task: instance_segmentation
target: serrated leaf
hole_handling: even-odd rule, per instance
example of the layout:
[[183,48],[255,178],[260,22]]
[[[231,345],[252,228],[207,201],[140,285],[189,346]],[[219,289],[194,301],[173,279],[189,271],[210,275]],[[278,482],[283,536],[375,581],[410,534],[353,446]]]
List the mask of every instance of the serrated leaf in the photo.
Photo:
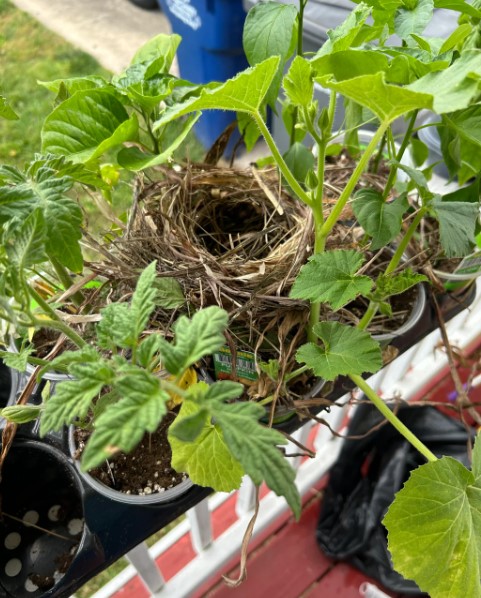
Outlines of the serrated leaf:
[[37,208],[18,226],[9,229],[6,233],[3,240],[6,254],[11,266],[18,272],[23,272],[28,268],[46,261],[47,257],[45,251],[46,231],[46,227],[43,215],[40,209]]
[[140,343],[137,348],[136,357],[138,364],[147,369],[151,366],[154,356],[159,352],[160,344],[158,341],[160,336],[158,333],[153,333],[145,337]]
[[276,73],[279,62],[279,57],[273,56],[255,66],[243,71],[233,78],[220,85],[204,87],[198,97],[192,97],[167,109],[159,120],[155,123],[154,128],[156,129],[183,115],[200,110],[213,109],[231,110],[239,112],[252,113],[259,111],[262,103]]
[[424,282],[428,280],[426,276],[414,272],[409,268],[407,268],[400,273],[388,275],[384,274],[379,276],[376,281],[376,289],[374,294],[375,300],[381,302],[390,297],[396,295],[401,294],[419,283]]
[[59,430],[62,426],[72,423],[77,417],[82,418],[87,414],[92,402],[94,398],[98,396],[103,387],[106,383],[105,376],[99,376],[99,366],[89,364],[83,367],[81,372],[78,369],[77,373],[82,373],[83,378],[63,381],[56,385],[55,392],[46,403],[44,409],[41,419],[40,433],[41,437],[50,432]]
[[314,91],[313,70],[311,64],[304,58],[300,56],[296,56],[283,80],[283,86],[289,99],[292,104],[303,107],[309,106],[312,101]]
[[290,296],[299,299],[306,299],[312,302],[328,303],[334,310],[338,310],[361,294],[365,294],[369,292],[373,283],[368,276],[355,275],[364,261],[362,253],[352,250],[333,250],[313,255],[302,268],[291,289]]
[[130,304],[130,311],[133,322],[133,333],[136,340],[144,330],[148,322],[150,317],[156,306],[156,299],[157,295],[156,284],[157,279],[156,268],[157,262],[153,260],[141,273],[138,279]]
[[[240,463],[234,457],[227,446],[220,425],[211,423],[210,413],[193,402],[185,401],[175,421],[170,427],[168,436],[172,451],[172,467],[178,471],[185,471],[194,483],[212,488],[217,491],[228,492],[239,488],[244,474],[244,470]],[[183,424],[188,422],[190,425],[195,424],[198,430],[195,441],[179,441],[179,436],[182,432]]]
[[48,81],[37,81],[37,83],[52,92],[57,94],[57,101],[59,100],[63,101],[77,92],[97,88],[107,87],[108,83],[103,77],[93,75],[95,76],[74,77],[66,79],[60,79]]
[[131,367],[125,374],[119,377],[114,381],[115,389],[121,399],[105,409],[97,419],[94,431],[89,440],[82,455],[82,470],[88,470],[99,465],[107,458],[118,451],[129,452],[138,444],[146,432],[155,432],[163,416],[167,411],[166,403],[169,399],[168,393],[161,389],[158,378],[143,369]]
[[176,279],[171,277],[163,277],[156,280],[155,285],[157,293],[156,304],[167,309],[174,309],[183,305],[186,301],[183,292],[182,287]]
[[455,112],[444,116],[442,121],[445,123],[463,138],[472,143],[481,146],[481,106],[477,105],[473,105],[464,110]]
[[363,75],[372,74],[383,71],[387,72],[389,68],[389,61],[388,56],[378,51],[373,50],[353,49],[346,49],[348,50],[339,51],[332,54],[328,54],[314,58],[310,61],[317,77],[321,76],[332,75],[338,81],[349,79]]
[[300,347],[296,355],[297,361],[305,364],[318,376],[330,381],[341,375],[347,375],[351,374],[360,375],[366,372],[374,373],[382,367],[382,358],[379,343],[373,340],[369,334],[356,328],[335,322],[320,322],[313,327],[314,334],[322,341],[322,345],[316,345],[312,343],[308,343]]
[[135,334],[130,307],[127,303],[113,303],[100,310],[101,318],[96,327],[97,340],[99,347],[103,349],[112,350],[114,345],[121,348],[131,348],[137,343],[137,337]]
[[161,343],[160,349],[163,365],[172,375],[178,375],[201,358],[218,350],[225,342],[224,332],[228,322],[228,317],[225,311],[215,306],[211,306],[195,313],[191,320],[185,316],[180,316],[174,325],[175,338],[173,343],[169,343],[164,339],[160,339]]
[[4,222],[13,218],[26,218],[36,209],[40,209],[45,223],[46,231],[45,249],[48,254],[58,259],[60,263],[75,272],[81,271],[83,264],[83,260],[79,243],[81,236],[82,213],[77,203],[66,195],[73,185],[73,180],[67,176],[57,176],[56,172],[46,166],[42,166],[29,178],[16,185],[0,187],[0,221]]
[[19,424],[27,423],[36,419],[39,417],[42,411],[42,406],[24,405],[12,405],[4,408],[0,410],[0,416],[11,422]]
[[42,130],[42,151],[47,152],[66,155],[75,161],[86,162],[100,156],[106,151],[127,141],[133,141],[137,139],[138,123],[135,115],[130,117],[121,103],[112,92],[102,89],[89,89],[78,92],[55,108],[51,114],[45,119]]
[[8,103],[7,99],[2,95],[0,95],[0,117],[9,120],[18,120],[19,118],[18,116]]
[[371,8],[366,3],[362,3],[361,5],[355,8],[339,26],[332,30],[328,31],[329,39],[322,45],[321,49],[317,52],[316,56],[319,56],[340,51],[349,49],[362,29],[371,12]]
[[392,201],[385,201],[381,193],[372,189],[362,189],[356,193],[352,206],[357,219],[368,235],[372,237],[372,242],[371,246],[373,250],[379,249],[392,241],[401,231],[403,215],[409,207],[408,202],[405,196],[401,196]]
[[7,367],[17,370],[20,372],[25,372],[27,368],[28,359],[34,349],[32,345],[27,345],[18,352],[0,351],[0,358]]
[[251,402],[239,402],[230,404],[218,403],[212,404],[211,413],[222,430],[226,442],[230,452],[241,464],[245,471],[251,478],[255,485],[259,485],[264,481],[270,489],[280,496],[284,496],[296,517],[300,517],[300,497],[294,482],[295,478],[295,471],[283,456],[277,446],[286,444],[286,439],[277,431],[260,425],[258,421],[265,413],[264,409],[259,405]]
[[[169,35],[163,34],[159,34],[149,40],[138,49],[131,60],[131,65],[139,64],[148,65],[145,75],[147,77],[151,77],[158,72],[167,73],[169,72],[178,47],[181,42],[181,37],[176,34]],[[154,63],[155,67],[151,67],[152,63]]]
[[388,531],[389,548],[395,569],[407,578],[414,579],[421,589],[434,598],[449,598],[453,596],[481,597],[480,579],[481,575],[481,481],[480,477],[481,445],[478,438],[473,449],[473,471],[469,471],[461,463],[450,457],[443,457],[437,461],[428,463],[414,470],[402,489],[398,492],[383,521]]
[[456,201],[451,202],[439,200],[434,200],[431,205],[435,215],[439,223],[439,232],[441,244],[447,257],[462,257],[468,255],[472,250],[475,244],[475,231],[477,223],[479,219],[479,205],[471,203]]

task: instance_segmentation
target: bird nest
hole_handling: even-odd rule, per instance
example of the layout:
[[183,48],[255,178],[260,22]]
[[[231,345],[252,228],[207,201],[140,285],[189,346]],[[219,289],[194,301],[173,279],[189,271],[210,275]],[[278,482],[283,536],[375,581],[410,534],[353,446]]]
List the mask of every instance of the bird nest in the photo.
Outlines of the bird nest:
[[[302,203],[293,199],[282,188],[276,170],[258,170],[254,167],[242,171],[192,163],[181,170],[165,169],[163,179],[143,189],[126,234],[114,242],[113,260],[110,265],[111,275],[117,279],[125,279],[156,259],[159,277],[173,277],[180,283],[186,300],[183,310],[189,313],[206,306],[217,305],[229,313],[229,329],[226,340],[232,354],[241,350],[255,353],[257,362],[278,358],[284,371],[294,363],[294,353],[304,335],[305,325],[308,319],[308,307],[305,302],[291,299],[288,295],[294,279],[312,251],[313,236],[310,210]],[[159,308],[155,321],[167,334],[178,312]]]

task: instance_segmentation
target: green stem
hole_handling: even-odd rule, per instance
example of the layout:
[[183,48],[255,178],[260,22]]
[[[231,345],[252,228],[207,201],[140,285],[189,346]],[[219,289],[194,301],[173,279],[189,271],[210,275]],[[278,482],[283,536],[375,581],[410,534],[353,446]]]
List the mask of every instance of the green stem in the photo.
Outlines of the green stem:
[[[414,110],[412,114],[405,134],[399,150],[396,155],[396,162],[400,162],[408,145],[411,140],[412,134],[417,116],[418,114],[418,110]],[[395,163],[391,168],[387,182],[384,191],[383,198],[387,199],[396,179],[398,167]]]
[[279,151],[271,134],[260,113],[256,111],[252,113],[252,116],[255,121],[269,148],[273,155],[274,159],[280,170],[282,175],[295,194],[301,201],[312,209],[313,207],[313,203],[310,197],[302,187],[292,173],[283,158]]
[[45,314],[47,314],[51,319],[60,321],[60,317],[56,313],[54,310],[42,296],[31,286],[27,285],[26,287],[30,295],[33,299],[41,308]]
[[425,457],[427,461],[432,462],[437,461],[437,457],[406,427],[377,394],[365,381],[361,376],[352,374],[349,377],[372,402],[381,413],[395,428],[409,443]]
[[377,147],[389,125],[388,123],[381,123],[360,159],[357,165],[338,200],[331,213],[324,223],[321,234],[324,239],[327,238],[337,222],[345,206],[349,200],[361,176],[366,169],[370,159]]
[[401,261],[403,256],[412,237],[416,231],[418,227],[420,222],[426,213],[428,209],[423,207],[418,212],[411,223],[401,241],[400,242],[385,271],[385,274],[388,275],[392,273],[397,267]]
[[62,320],[56,319],[47,320],[35,318],[34,323],[35,327],[42,328],[46,328],[56,330],[62,333],[78,347],[81,348],[87,346],[86,341],[75,332],[64,322]]
[[[68,272],[62,264],[53,256],[49,255],[49,259],[61,283],[62,283],[66,290],[70,288],[73,284],[72,279]],[[84,302],[84,297],[82,293],[78,291],[71,296],[72,301],[76,306],[80,306]]]
[[378,306],[378,302],[370,301],[367,309],[363,316],[357,325],[357,329],[365,330],[370,323],[377,312]]

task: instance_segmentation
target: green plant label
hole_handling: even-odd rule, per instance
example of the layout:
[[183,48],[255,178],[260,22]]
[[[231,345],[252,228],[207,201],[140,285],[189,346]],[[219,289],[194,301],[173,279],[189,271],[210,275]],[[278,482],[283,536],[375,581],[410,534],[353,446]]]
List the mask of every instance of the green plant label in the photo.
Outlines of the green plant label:
[[473,275],[477,276],[481,275],[481,251],[477,251],[477,252],[465,257],[460,263],[455,270],[453,274],[460,275]]
[[[237,379],[241,382],[255,381],[258,377],[255,364],[255,357],[254,353],[245,351],[237,351],[236,362],[236,371]],[[228,379],[232,379],[233,375],[232,368],[232,356],[229,347],[223,345],[220,350],[213,355],[214,363],[215,376],[217,380]]]

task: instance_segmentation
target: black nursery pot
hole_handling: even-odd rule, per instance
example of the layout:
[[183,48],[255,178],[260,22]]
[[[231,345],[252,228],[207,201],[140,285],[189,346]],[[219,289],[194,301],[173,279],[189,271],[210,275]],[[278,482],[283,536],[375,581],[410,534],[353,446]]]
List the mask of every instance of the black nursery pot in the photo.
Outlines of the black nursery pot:
[[16,440],[12,446],[3,467],[0,489],[2,517],[0,528],[0,595],[13,598],[55,596],[57,587],[62,582],[83,542],[85,534],[83,506],[80,485],[72,467],[62,453],[47,444],[31,440]]

